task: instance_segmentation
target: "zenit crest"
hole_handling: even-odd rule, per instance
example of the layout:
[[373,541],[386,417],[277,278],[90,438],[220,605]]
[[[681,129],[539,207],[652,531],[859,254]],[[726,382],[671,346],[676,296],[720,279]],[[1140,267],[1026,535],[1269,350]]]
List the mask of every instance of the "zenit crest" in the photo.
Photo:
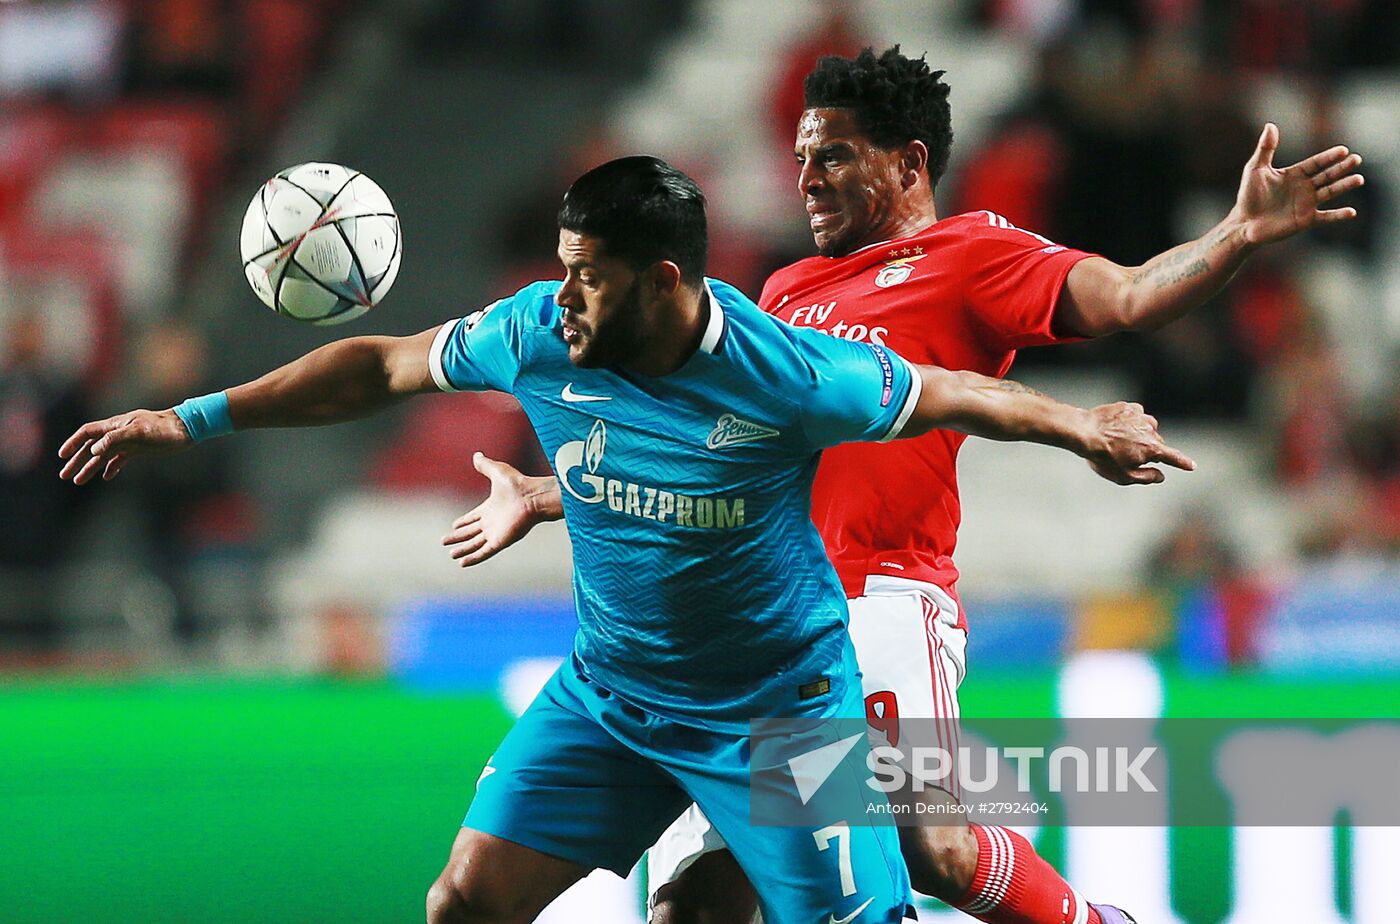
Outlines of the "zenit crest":
[[778,436],[780,431],[773,428],[743,420],[727,413],[718,418],[716,426],[707,439],[706,445],[711,449],[718,449],[733,445],[755,441]]

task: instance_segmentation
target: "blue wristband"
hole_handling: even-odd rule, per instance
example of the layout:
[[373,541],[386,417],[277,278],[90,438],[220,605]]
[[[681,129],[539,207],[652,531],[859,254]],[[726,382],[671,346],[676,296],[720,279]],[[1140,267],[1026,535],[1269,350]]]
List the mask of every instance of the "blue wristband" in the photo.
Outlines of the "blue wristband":
[[222,391],[188,399],[172,409],[185,426],[194,442],[198,443],[213,437],[223,436],[232,433],[234,429],[230,414],[229,403],[226,392]]

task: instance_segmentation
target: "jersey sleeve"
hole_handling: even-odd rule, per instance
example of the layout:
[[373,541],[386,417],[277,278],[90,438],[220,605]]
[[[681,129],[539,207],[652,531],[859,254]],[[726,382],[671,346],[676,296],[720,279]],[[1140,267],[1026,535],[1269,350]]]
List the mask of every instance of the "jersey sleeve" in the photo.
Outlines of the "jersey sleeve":
[[845,442],[888,441],[899,435],[914,410],[923,382],[915,368],[900,356],[881,346],[837,338],[815,331],[801,331],[796,339],[810,375],[798,397],[802,428],[813,448],[821,449]]
[[974,318],[1003,349],[1077,341],[1084,338],[1058,336],[1053,329],[1054,312],[1066,278],[1075,264],[1094,254],[1065,247],[1039,235],[1015,227],[996,213],[985,211],[968,216],[973,223],[966,241],[961,263],[966,269],[963,294],[966,306]]
[[781,270],[766,279],[759,297],[757,304],[765,313],[773,313],[776,307],[774,303],[778,298],[777,292],[780,284],[776,281],[781,273]]
[[429,354],[430,371],[439,389],[447,392],[493,390],[511,392],[522,365],[522,326],[518,303],[524,293],[504,298],[462,318],[445,323],[434,339]]

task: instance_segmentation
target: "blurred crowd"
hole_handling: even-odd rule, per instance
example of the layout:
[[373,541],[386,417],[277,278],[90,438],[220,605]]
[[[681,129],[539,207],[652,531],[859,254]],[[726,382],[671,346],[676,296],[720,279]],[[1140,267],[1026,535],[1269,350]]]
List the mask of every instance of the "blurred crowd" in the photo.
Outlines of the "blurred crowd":
[[[211,388],[209,347],[182,297],[207,244],[208,213],[222,208],[226,185],[275,132],[320,59],[345,4],[337,0],[19,0],[0,7],[0,467],[0,663],[82,652],[86,622],[108,635],[114,630],[161,650],[190,642],[232,618],[248,621],[259,617],[217,588],[251,580],[241,574],[257,546],[256,504],[231,480],[227,455],[202,449],[134,473],[98,493],[59,481],[55,467],[58,445],[83,421],[123,406],[165,407]],[[72,564],[81,559],[120,562],[109,586],[95,587]]]
[[[1400,79],[1400,7],[1386,0],[984,0],[960,5],[967,25],[1021,42],[1035,63],[1023,96],[991,118],[992,128],[973,150],[955,149],[953,169],[938,191],[940,215],[987,208],[1057,241],[1133,266],[1202,232],[1228,212],[1262,124],[1252,103],[1262,82],[1281,81],[1295,93],[1279,164],[1348,140],[1340,86],[1351,76],[1371,74]],[[1358,220],[1326,227],[1256,256],[1211,305],[1155,334],[1119,336],[1073,348],[1023,351],[1017,369],[1103,369],[1126,379],[1132,396],[1162,418],[1235,422],[1269,441],[1279,483],[1307,507],[1314,523],[1303,546],[1305,555],[1359,549],[1400,553],[1400,343],[1373,286],[1388,265],[1397,240],[1389,163],[1366,166],[1366,186],[1328,205],[1358,209]],[[860,4],[829,2],[781,57],[768,86],[769,135],[785,193],[794,182],[788,154],[802,106],[802,79],[820,54],[852,54],[877,40],[859,16]],[[561,159],[559,172],[510,212],[499,234],[511,264],[501,290],[552,272],[552,212],[569,177],[624,150],[604,127]],[[715,228],[713,271],[756,295],[769,271],[813,252],[804,229],[794,220],[791,235],[774,237],[722,225]],[[957,75],[950,75],[955,113],[959,104]],[[1370,304],[1352,303],[1360,289]],[[1340,273],[1351,287],[1331,285]]]
[[[0,651],[46,651],[57,642],[55,607],[83,608],[65,582],[65,565],[109,531],[91,518],[90,495],[54,478],[56,445],[78,421],[118,406],[166,406],[208,389],[206,345],[180,302],[187,269],[152,280],[153,253],[161,268],[198,266],[204,244],[195,215],[227,195],[226,183],[271,134],[322,60],[345,4],[335,0],[52,0],[0,4],[0,409],[0,520],[20,526],[0,532]],[[1199,233],[1226,213],[1261,126],[1260,87],[1283,87],[1289,106],[1280,161],[1350,140],[1357,82],[1400,79],[1400,8],[1391,0],[960,0],[948,4],[958,30],[1015,44],[1032,63],[1020,96],[992,114],[972,145],[955,138],[953,168],[939,190],[940,215],[987,208],[1052,239],[1132,265]],[[1258,255],[1211,305],[1158,333],[1024,353],[1017,370],[1091,370],[1113,375],[1161,418],[1224,422],[1232,432],[1267,445],[1278,489],[1301,513],[1299,559],[1400,555],[1400,397],[1395,326],[1385,328],[1384,284],[1397,239],[1392,173],[1367,163],[1367,185],[1346,200],[1362,217]],[[258,504],[230,478],[226,448],[148,467],[115,485],[144,548],[108,550],[138,560],[149,581],[121,588],[130,605],[116,607],[133,626],[161,612],[158,631],[191,640],[218,620],[260,618],[255,611],[230,616],[208,586],[235,579],[262,553]],[[365,481],[385,491],[450,490],[479,497],[485,483],[465,462],[476,448],[532,471],[544,470],[538,446],[509,398],[463,395],[413,408],[399,437],[366,460]],[[560,67],[588,67],[582,35],[606,44],[606,17],[626,14],[626,1],[483,3],[441,5],[416,38],[418,53],[442,56],[480,49],[486,35],[502,36],[508,47],[550,49]],[[859,3],[818,2],[770,69],[761,124],[734,127],[763,134],[784,194],[796,200],[788,153],[801,104],[801,79],[820,53],[850,53],[885,39]],[[507,210],[494,233],[501,262],[499,290],[554,273],[554,214],[562,190],[578,171],[624,151],[608,118],[557,152],[557,169]],[[1146,582],[1161,588],[1216,586],[1236,601],[1235,636],[1255,612],[1247,565],[1208,512],[1185,515],[1154,555]],[[790,234],[715,223],[712,269],[756,296],[768,271],[812,252],[792,207]],[[137,194],[154,197],[143,216],[117,215]],[[183,181],[173,203],[159,198],[172,169]],[[714,164],[680,161],[706,184]],[[1249,644],[1235,639],[1230,660],[1248,661]],[[950,74],[957,125],[958,78]]]
[[[1132,266],[1204,231],[1227,214],[1266,117],[1283,123],[1280,166],[1341,142],[1367,155],[1366,186],[1328,205],[1358,209],[1358,220],[1322,228],[1254,257],[1228,288],[1201,310],[1157,333],[1117,336],[1078,347],[1023,351],[1017,374],[1102,373],[1171,424],[1213,424],[1260,449],[1293,527],[1292,563],[1318,576],[1340,561],[1400,561],[1400,328],[1393,316],[1400,279],[1389,274],[1397,244],[1394,149],[1371,152],[1348,131],[1367,120],[1376,93],[1389,98],[1400,75],[1400,7],[1387,0],[983,0],[958,4],[949,26],[1015,44],[1032,63],[1021,93],[997,112],[979,114],[989,125],[968,149],[955,137],[952,169],[938,191],[940,215],[987,208],[1049,238]],[[1250,664],[1259,657],[1258,622],[1274,601],[1275,575],[1257,568],[1231,538],[1229,507],[1185,510],[1165,534],[1136,583],[1151,592],[1132,606],[1115,598],[1108,621],[1150,627],[1107,637],[1212,663]],[[734,132],[763,132],[772,146],[776,190],[797,202],[789,150],[802,106],[802,79],[820,54],[852,55],[868,44],[883,47],[877,4],[826,2],[770,67],[758,124],[740,122]],[[501,289],[550,273],[550,213],[570,176],[627,148],[605,124],[510,214],[500,233],[515,255]],[[770,271],[813,252],[794,208],[791,234],[719,223],[713,229],[712,271],[756,294]],[[713,149],[679,161],[703,180],[717,171]],[[1089,604],[1076,617],[1084,645],[1100,622]],[[950,73],[956,127],[961,74]],[[930,65],[947,67],[938,57],[939,37],[928,41]]]
[[[1227,212],[1261,125],[1251,101],[1262,81],[1279,81],[1296,95],[1296,116],[1277,160],[1282,164],[1349,139],[1343,109],[1348,80],[1396,74],[1400,64],[1400,8],[1383,0],[1193,0],[1061,2],[1054,0],[990,0],[978,12],[984,23],[1030,37],[1038,52],[1033,94],[1000,118],[998,131],[964,171],[953,197],[956,209],[989,208],[1054,238],[1132,265],[1198,233]],[[1400,507],[1396,502],[1400,347],[1372,288],[1367,306],[1352,299],[1381,277],[1396,244],[1390,165],[1378,158],[1364,188],[1328,205],[1356,207],[1358,220],[1324,228],[1254,258],[1213,304],[1156,334],[1112,338],[1084,349],[1028,352],[1026,366],[1095,361],[1126,372],[1139,399],[1160,416],[1237,420],[1268,439],[1279,483],[1307,512],[1302,555],[1400,551]],[[1354,288],[1334,284],[1341,273]]]

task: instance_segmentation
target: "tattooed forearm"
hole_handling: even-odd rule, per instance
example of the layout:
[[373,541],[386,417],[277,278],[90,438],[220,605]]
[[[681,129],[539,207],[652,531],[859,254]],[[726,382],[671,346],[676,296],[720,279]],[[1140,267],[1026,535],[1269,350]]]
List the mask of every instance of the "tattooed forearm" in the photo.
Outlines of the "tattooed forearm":
[[1176,268],[1193,256],[1197,246],[1190,246],[1179,251],[1167,253],[1158,259],[1138,268],[1132,275],[1132,281],[1137,284],[1158,277],[1164,272]]
[[1086,272],[1084,284],[1071,289],[1076,317],[1065,324],[1071,330],[1072,320],[1080,321],[1080,332],[1093,336],[1125,330],[1140,331],[1157,330],[1197,308],[1225,286],[1248,257],[1251,246],[1245,238],[1238,221],[1229,218],[1198,239],[1182,244],[1136,267],[1116,267],[1116,272],[1095,276]]
[[1210,265],[1203,257],[1185,267],[1171,272],[1158,279],[1156,287],[1160,289],[1205,273],[1209,271]]
[[1042,397],[1046,397],[1044,394],[1017,381],[1003,379],[997,381],[996,386],[1000,389],[1016,393],[1033,395]]
[[1160,289],[1210,272],[1212,268],[1208,255],[1219,245],[1226,240],[1231,232],[1228,227],[1218,227],[1203,239],[1180,250],[1154,268],[1152,275],[1156,277],[1156,287]]
[[1158,290],[1211,271],[1211,265],[1206,256],[1228,236],[1230,229],[1221,227],[1216,229],[1200,241],[1185,245],[1167,253],[1143,266],[1132,274],[1132,282],[1138,284],[1151,281]]

